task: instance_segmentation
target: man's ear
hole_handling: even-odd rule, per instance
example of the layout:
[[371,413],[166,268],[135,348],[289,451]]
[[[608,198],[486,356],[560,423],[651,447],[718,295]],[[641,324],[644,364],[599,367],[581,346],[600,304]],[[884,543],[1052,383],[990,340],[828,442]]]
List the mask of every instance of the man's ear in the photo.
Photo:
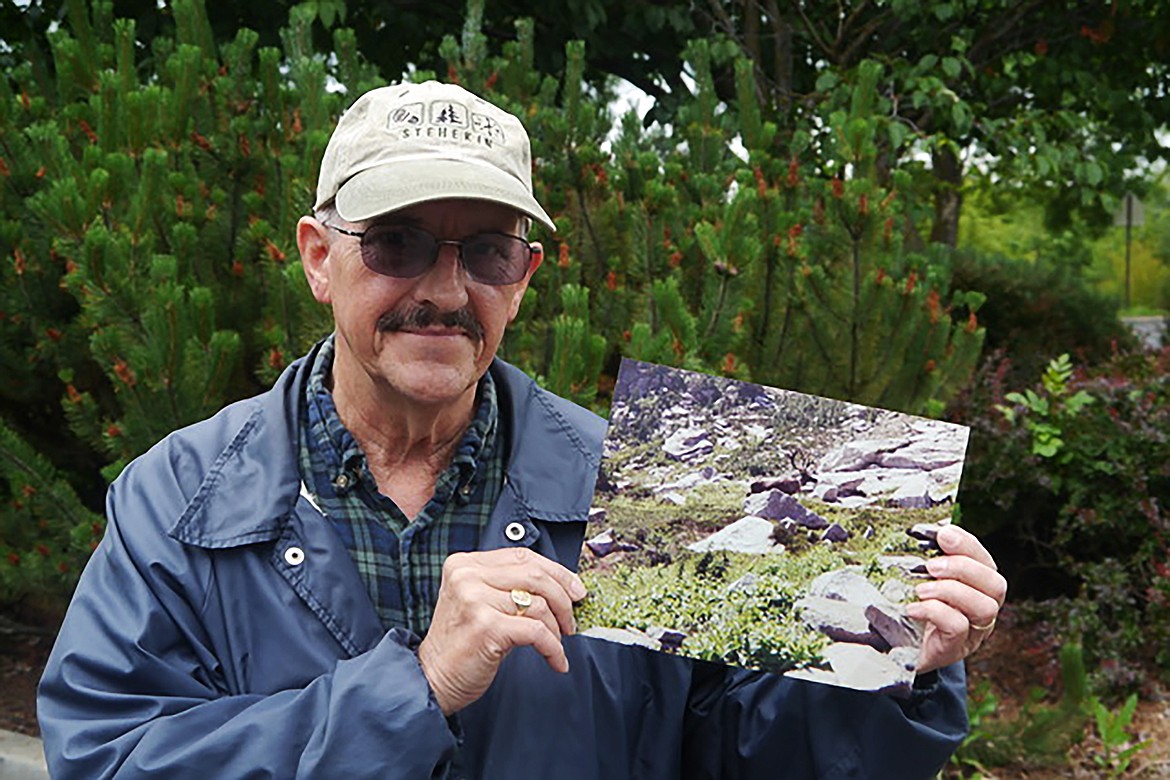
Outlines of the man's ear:
[[537,269],[543,262],[544,254],[543,246],[539,241],[530,242],[531,254],[531,263],[524,280],[526,285]]
[[331,304],[329,277],[330,245],[326,227],[313,217],[305,216],[298,221],[296,234],[297,244],[301,257],[304,273],[315,298],[320,303]]
[[530,242],[531,252],[531,260],[529,269],[523,279],[518,283],[509,307],[508,322],[512,322],[517,315],[525,293],[532,276],[543,261],[544,252],[541,242]]

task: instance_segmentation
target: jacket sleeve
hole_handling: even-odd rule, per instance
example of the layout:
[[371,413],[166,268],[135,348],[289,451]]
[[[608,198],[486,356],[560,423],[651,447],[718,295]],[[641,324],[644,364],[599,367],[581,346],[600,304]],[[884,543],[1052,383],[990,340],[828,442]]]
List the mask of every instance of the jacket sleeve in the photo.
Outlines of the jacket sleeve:
[[[418,778],[442,776],[457,743],[402,632],[392,631],[368,652],[333,664],[303,684],[266,695],[229,695],[223,683],[223,672],[200,624],[196,570],[174,575],[174,560],[163,566],[119,524],[111,491],[107,534],[86,568],[39,687],[38,711],[50,775],[58,780],[149,777],[182,778]],[[252,658],[251,664],[280,663],[290,659]]]
[[928,780],[935,777],[966,734],[965,672],[961,663],[942,669],[928,686],[917,688],[909,699],[905,699],[698,662],[694,669],[683,749],[689,778],[736,780],[772,778],[863,778],[867,780]]

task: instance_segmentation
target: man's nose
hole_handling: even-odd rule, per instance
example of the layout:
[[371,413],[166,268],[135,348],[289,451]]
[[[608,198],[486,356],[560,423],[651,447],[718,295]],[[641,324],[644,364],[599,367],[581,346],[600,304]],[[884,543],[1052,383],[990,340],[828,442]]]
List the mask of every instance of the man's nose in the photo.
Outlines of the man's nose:
[[467,288],[468,276],[461,259],[462,248],[460,243],[455,241],[439,241],[436,249],[437,255],[434,265],[418,279],[414,287],[414,297],[420,301],[430,302],[441,311],[451,311],[464,307],[468,301]]

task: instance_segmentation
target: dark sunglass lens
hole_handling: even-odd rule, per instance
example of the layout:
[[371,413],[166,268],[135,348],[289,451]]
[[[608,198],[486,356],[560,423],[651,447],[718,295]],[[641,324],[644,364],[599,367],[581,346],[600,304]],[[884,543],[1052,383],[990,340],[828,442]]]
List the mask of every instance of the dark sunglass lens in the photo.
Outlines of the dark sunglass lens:
[[516,283],[522,279],[528,267],[530,256],[528,244],[522,239],[501,234],[480,234],[463,240],[463,262],[470,276],[477,282],[492,285],[503,285]]
[[369,229],[362,240],[361,251],[363,261],[370,270],[383,275],[401,278],[411,278],[421,275],[430,267],[435,253],[435,238],[425,231],[415,228],[399,226],[376,226]]

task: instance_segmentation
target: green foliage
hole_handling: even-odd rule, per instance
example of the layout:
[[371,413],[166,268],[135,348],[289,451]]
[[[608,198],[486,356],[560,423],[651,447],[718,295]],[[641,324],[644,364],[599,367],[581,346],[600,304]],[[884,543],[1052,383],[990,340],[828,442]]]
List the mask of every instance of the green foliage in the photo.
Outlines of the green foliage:
[[550,390],[584,405],[592,403],[596,395],[597,386],[596,379],[599,375],[606,347],[605,338],[593,333],[590,327],[588,302],[589,289],[568,283],[561,291],[563,313],[558,315],[554,323],[553,362],[545,384]]
[[[1050,362],[1041,379],[1042,395],[1031,389],[1026,389],[1023,394],[1015,392],[1005,395],[1006,400],[1023,407],[1030,413],[1023,422],[1032,437],[1032,453],[1045,458],[1056,457],[1064,445],[1060,420],[1066,416],[1075,418],[1085,406],[1093,403],[1094,398],[1083,389],[1071,394],[1068,385],[1073,373],[1072,363],[1067,353]],[[1017,420],[1014,407],[1000,404],[999,409],[1011,424]],[[1066,460],[1072,457],[1069,453],[1060,456]]]
[[[1164,521],[1155,497],[1165,495],[1170,477],[1170,421],[1167,417],[1170,389],[1165,355],[1137,353],[1116,358],[1093,374],[1075,378],[1067,355],[1050,363],[1040,387],[1015,407],[1002,410],[1009,424],[1023,425],[1032,435],[1032,451],[1042,459],[1031,461],[1046,472],[1046,484],[1053,492],[1068,498],[1063,520],[1057,526],[1056,542],[1098,549],[1120,557],[1127,552],[1157,553],[1156,532]],[[1079,560],[1094,560],[1078,554]]]
[[1134,343],[1132,334],[1118,321],[1118,299],[1102,295],[1085,277],[1061,257],[1067,258],[1065,238],[1049,236],[1047,248],[1035,259],[1014,259],[1008,256],[963,250],[954,257],[952,284],[961,289],[978,290],[988,298],[978,311],[980,320],[986,331],[986,353],[1002,352],[1012,360],[1007,380],[1014,384],[1029,382],[1052,359],[1066,352],[1092,364],[1108,359],[1117,345],[1123,347]]
[[0,422],[0,470],[11,498],[6,511],[0,515],[0,601],[9,601],[34,590],[56,591],[72,583],[78,573],[78,563],[86,558],[104,530],[104,519],[84,506],[66,479],[46,460],[6,425]]
[[[819,78],[798,67],[783,87],[742,38],[708,36],[684,49],[695,86],[672,97],[673,125],[645,128],[630,115],[611,139],[610,86],[590,68],[604,50],[574,43],[557,49],[557,75],[539,67],[549,47],[535,45],[535,24],[486,4],[469,6],[444,43],[417,44],[437,70],[486,94],[523,117],[533,136],[537,196],[557,219],[556,252],[537,274],[520,316],[505,339],[502,355],[581,401],[603,407],[621,354],[910,411],[935,413],[963,385],[979,355],[986,320],[982,280],[955,277],[955,258],[924,240],[941,191],[917,158],[948,154],[983,139],[978,89],[1009,87],[984,81],[977,54],[981,26],[938,38],[934,12],[907,3],[883,8],[873,24],[930,22],[930,36],[908,33],[897,56],[825,55]],[[180,2],[162,20],[147,8],[128,22],[113,4],[73,2],[66,25],[48,38],[14,39],[20,53],[0,87],[0,240],[5,258],[0,329],[0,391],[16,413],[5,419],[33,448],[48,454],[90,509],[98,508],[104,480],[163,433],[263,387],[328,324],[326,314],[309,301],[291,256],[294,220],[307,208],[320,151],[346,99],[375,83],[372,69],[356,54],[363,32],[324,29],[329,23],[371,21],[371,4],[317,2],[294,7],[277,36],[265,23],[227,34],[220,8]],[[639,25],[674,35],[692,22],[661,10],[633,12]],[[802,18],[794,51],[821,49]],[[966,26],[987,10],[963,7],[945,24]],[[604,15],[586,14],[589,32],[599,30]],[[1037,63],[1007,59],[1022,74]],[[742,19],[731,5],[731,31]],[[1097,179],[1086,161],[1082,179]],[[1050,125],[1037,113],[1031,128]],[[570,2],[566,19],[583,11]]]
[[[974,777],[982,779],[989,770],[979,756],[984,744],[996,738],[995,728],[991,725],[1000,705],[1000,700],[992,690],[990,681],[982,678],[968,694],[967,703],[968,731],[962,742],[951,756],[948,766],[962,777],[968,777],[970,772],[975,772]],[[940,778],[947,774],[940,772]]]
[[[774,144],[776,127],[761,120],[746,61],[740,60],[740,104],[720,104],[712,75],[735,51],[722,43],[697,41],[686,50],[699,84],[693,100],[681,104],[674,137],[649,154],[639,128],[627,122],[608,153],[603,150],[607,119],[581,102],[579,53],[569,49],[562,108],[553,110],[529,98],[522,105],[542,163],[538,195],[558,220],[558,263],[533,281],[534,294],[504,348],[508,357],[538,372],[545,355],[559,362],[551,343],[559,288],[570,283],[595,285],[589,320],[610,348],[604,366],[616,365],[616,352],[632,357],[913,412],[937,409],[968,377],[979,355],[983,333],[974,314],[980,299],[952,288],[946,253],[907,253],[897,229],[917,208],[902,196],[903,175],[885,181],[877,174],[875,137],[886,124],[869,97],[883,66],[869,61],[841,81],[853,100],[830,117],[833,136],[820,150],[809,149],[816,123],[794,123],[788,144]],[[742,127],[749,148],[747,161],[736,154]],[[451,68],[467,58],[450,48]]]
[[[1058,227],[1047,223],[1044,201],[992,182],[980,182],[979,186],[968,188],[964,201],[960,246],[993,264],[997,256],[1040,266],[1032,270],[1022,262],[1010,264],[1023,274],[1049,277],[1062,288],[1063,295],[1045,296],[1058,304],[1071,293],[1081,299],[1091,290],[1102,306],[1102,314],[1113,311],[1126,296],[1126,228],[1111,223],[1122,208],[1121,191],[1102,194],[1100,214],[1094,219],[1073,215]],[[1132,182],[1126,186],[1138,193],[1144,206],[1144,225],[1133,226],[1130,247],[1130,297],[1134,308],[1156,313],[1170,306],[1170,252],[1170,213],[1167,209],[1170,197],[1164,172],[1152,181]],[[1072,324],[1080,330],[1097,322],[1110,326],[1112,319],[1104,315],[1081,323],[1075,315]],[[1000,341],[994,325],[994,313],[988,311],[989,347]],[[1048,326],[1056,336],[1068,328],[1053,317]],[[1037,292],[1046,289],[1038,278]],[[996,287],[1008,280],[991,280]],[[1070,347],[1080,342],[1067,342]]]
[[1098,674],[1097,686],[1107,690],[1132,688],[1140,677],[1136,667],[1144,662],[1166,665],[1170,626],[1170,555],[1165,499],[1170,489],[1170,352],[1122,353],[1091,369],[1077,369],[1069,360],[1054,360],[1038,386],[1017,394],[1003,394],[1001,377],[983,374],[980,392],[990,414],[972,416],[972,449],[960,494],[966,524],[995,550],[1018,598],[1063,595],[1060,619],[1068,637],[1081,641]]
[[[411,69],[441,74],[450,59],[440,42],[446,35],[483,48],[509,41],[519,20],[541,18],[541,45],[510,67],[534,74],[564,72],[567,42],[581,40],[589,54],[581,74],[596,89],[617,76],[639,87],[654,99],[646,121],[676,124],[689,99],[683,56],[690,40],[722,40],[721,47],[740,56],[720,58],[713,78],[717,100],[728,103],[749,93],[761,103],[746,126],[749,148],[786,142],[789,121],[849,108],[854,96],[841,88],[861,61],[881,62],[887,68],[871,98],[877,114],[891,118],[870,137],[880,152],[878,166],[914,170],[918,192],[939,204],[916,227],[917,235],[954,239],[964,180],[992,181],[1040,204],[1054,224],[1080,212],[1102,221],[1133,171],[1165,154],[1155,130],[1167,124],[1167,107],[1153,99],[1164,80],[1167,21],[1157,0],[1135,0],[1122,4],[977,2],[811,4],[796,11],[739,0],[702,5],[621,2],[617,0],[565,0],[552,15],[532,0],[494,0],[467,14],[463,3],[419,5],[383,0],[275,0],[265,3],[210,4],[209,31],[220,44],[243,27],[258,31],[259,46],[277,46],[290,14],[304,21],[307,43],[318,52],[331,52],[330,26],[344,21],[355,29],[355,40],[390,81]],[[8,43],[43,43],[45,31],[79,0],[4,1],[0,6],[0,26]],[[180,9],[143,0],[117,0],[107,15],[138,19],[137,45],[147,47],[184,25]],[[466,22],[473,17],[483,24],[469,37]],[[21,55],[0,52],[0,58],[19,63]],[[466,84],[490,77],[490,68]],[[932,166],[916,164],[926,155]]]
[[[654,626],[678,628],[689,634],[683,643],[686,656],[775,671],[806,667],[817,663],[827,639],[793,619],[792,606],[800,595],[799,586],[784,576],[792,573],[753,558],[731,554],[724,556],[693,556],[669,565],[666,569],[625,567],[604,578],[588,571],[582,575],[591,596],[576,608],[578,624],[593,626],[617,626],[645,631]],[[732,583],[750,573],[757,581],[751,592],[729,588]]]
[[999,701],[985,683],[975,690],[969,712],[971,731],[952,759],[951,765],[965,777],[968,770],[986,772],[988,768],[1014,763],[1022,763],[1028,766],[1054,766],[1065,762],[1068,748],[1081,741],[1088,718],[1087,677],[1081,648],[1073,643],[1061,647],[1060,659],[1063,690],[1060,700],[1053,705],[1044,702],[1047,692],[1039,688],[1033,689],[1017,714],[1009,719],[997,715]]
[[[1093,265],[1088,269],[1098,289],[1118,300],[1126,300],[1127,260],[1129,281],[1128,296],[1130,307],[1126,314],[1163,314],[1170,309],[1170,180],[1164,171],[1154,181],[1135,183],[1132,189],[1138,192],[1143,208],[1144,224],[1132,226],[1127,258],[1126,229],[1122,226],[1112,226],[1092,243]],[[1123,210],[1124,202],[1119,196],[1111,206],[1114,216]]]
[[[636,482],[631,487],[600,499],[596,505],[606,510],[611,533],[621,552],[582,565],[581,575],[591,596],[575,608],[578,624],[585,627],[613,627],[643,631],[653,627],[666,627],[686,633],[681,652],[688,656],[777,672],[820,665],[826,637],[804,625],[793,606],[819,574],[854,565],[876,584],[896,576],[876,562],[880,555],[920,553],[918,546],[905,530],[917,523],[940,521],[939,510],[848,509],[812,500],[808,507],[850,533],[847,544],[820,544],[818,532],[797,532],[784,541],[784,555],[765,555],[728,552],[694,553],[684,546],[742,517],[743,489],[739,482],[714,482],[687,489],[685,506],[678,506],[646,493]],[[661,450],[661,441],[643,448],[624,443],[611,463],[615,473],[621,475],[621,466],[636,458],[639,472],[659,471],[665,462],[647,461],[647,455]]]
[[1137,693],[1132,693],[1118,710],[1111,710],[1096,697],[1091,697],[1088,702],[1101,743],[1101,752],[1093,756],[1095,762],[1099,767],[1108,772],[1108,777],[1117,778],[1125,774],[1134,758],[1152,744],[1152,740],[1133,742],[1128,731],[1132,723],[1138,700]]
[[1062,645],[1060,654],[1063,694],[1055,705],[1043,704],[1045,692],[1038,688],[1032,691],[1026,704],[1015,717],[1006,718],[999,712],[1000,700],[991,689],[990,680],[980,680],[968,698],[969,733],[952,758],[947,776],[969,777],[973,771],[976,777],[992,777],[994,767],[1021,763],[1026,766],[1055,766],[1066,762],[1068,747],[1083,740],[1085,725],[1091,725],[1100,743],[1091,752],[1094,763],[1110,778],[1123,777],[1135,758],[1150,746],[1151,740],[1136,742],[1130,733],[1138,701],[1137,693],[1129,695],[1121,705],[1112,709],[1097,696],[1090,694],[1081,648],[1075,644]]
[[[351,34],[337,33],[337,63],[328,67],[305,40],[307,22],[300,13],[286,31],[287,49],[257,49],[257,34],[245,30],[217,45],[201,0],[175,3],[175,38],[156,38],[149,50],[135,50],[135,20],[113,19],[110,4],[70,3],[69,27],[51,34],[55,87],[38,82],[33,60],[13,67],[0,82],[0,242],[9,261],[0,266],[0,393],[7,405],[0,469],[5,481],[1,544],[23,560],[3,577],[10,597],[50,584],[33,572],[31,548],[57,567],[53,587],[66,591],[88,554],[103,483],[170,431],[213,414],[226,403],[265,388],[288,361],[329,330],[328,319],[307,293],[298,264],[291,263],[295,222],[308,206],[327,129],[343,106],[344,96],[326,90],[328,77],[361,88],[371,83],[371,72],[356,58]],[[52,459],[31,460],[24,449],[44,451]],[[31,484],[44,499],[20,499]],[[32,462],[41,485],[26,483]]]

